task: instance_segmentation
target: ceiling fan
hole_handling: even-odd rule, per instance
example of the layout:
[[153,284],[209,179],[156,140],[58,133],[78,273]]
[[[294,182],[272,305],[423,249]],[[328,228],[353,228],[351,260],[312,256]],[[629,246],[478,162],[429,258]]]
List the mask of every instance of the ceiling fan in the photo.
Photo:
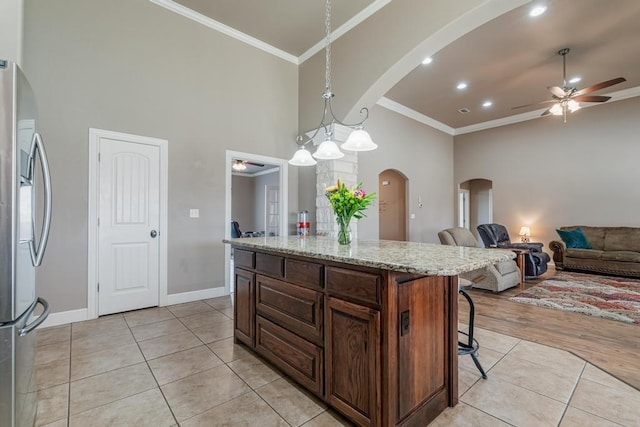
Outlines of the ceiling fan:
[[570,51],[569,47],[559,50],[557,54],[563,57],[563,87],[553,86],[546,87],[552,94],[553,99],[536,103],[512,107],[515,109],[542,104],[553,103],[553,105],[544,111],[540,116],[555,115],[562,115],[565,124],[566,123],[567,111],[573,112],[581,108],[579,102],[605,102],[611,99],[611,96],[589,95],[586,94],[603,89],[626,81],[624,77],[620,77],[599,83],[579,90],[575,87],[569,85],[566,78],[566,56]]
[[245,160],[238,159],[234,159],[232,165],[232,169],[236,171],[243,171],[247,169],[247,165],[253,165],[258,167],[262,167],[266,166],[264,164],[256,163]]

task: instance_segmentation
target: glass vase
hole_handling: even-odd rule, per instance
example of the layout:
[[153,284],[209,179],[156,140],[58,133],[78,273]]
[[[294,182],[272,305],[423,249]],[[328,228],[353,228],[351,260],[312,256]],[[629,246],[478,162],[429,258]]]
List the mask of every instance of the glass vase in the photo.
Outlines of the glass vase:
[[349,225],[349,221],[337,221],[338,225],[338,243],[341,245],[350,245],[352,237],[351,232]]

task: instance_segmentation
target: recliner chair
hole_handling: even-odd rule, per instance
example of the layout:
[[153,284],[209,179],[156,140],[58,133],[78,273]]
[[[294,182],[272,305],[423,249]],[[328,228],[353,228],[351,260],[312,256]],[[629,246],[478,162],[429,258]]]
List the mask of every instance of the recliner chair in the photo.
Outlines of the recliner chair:
[[[499,292],[517,285],[520,283],[520,272],[514,260],[508,260],[476,270],[469,272],[460,274],[459,277],[471,281],[473,287],[483,289]],[[438,232],[438,236],[442,244],[455,246],[480,247],[472,232],[465,228],[455,227]]]
[[502,224],[483,224],[476,227],[485,246],[486,247],[495,247],[507,249],[528,249],[530,253],[525,255],[525,277],[530,278],[534,278],[546,272],[548,267],[547,265],[550,260],[550,256],[546,253],[542,251],[543,243],[512,243],[507,230]]

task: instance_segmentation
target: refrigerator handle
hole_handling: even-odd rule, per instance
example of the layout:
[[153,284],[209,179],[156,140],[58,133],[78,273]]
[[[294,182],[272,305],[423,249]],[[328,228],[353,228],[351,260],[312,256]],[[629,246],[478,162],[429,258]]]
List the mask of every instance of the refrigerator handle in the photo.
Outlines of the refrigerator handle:
[[24,336],[29,333],[36,328],[45,321],[49,314],[50,308],[48,302],[42,298],[38,296],[36,303],[34,303],[28,311],[27,318],[29,318],[35,309],[38,304],[42,305],[44,309],[42,313],[39,317],[29,324],[22,328],[18,330],[19,336]]
[[51,222],[52,201],[51,198],[51,179],[48,161],[44,147],[44,143],[40,134],[35,131],[33,138],[30,151],[30,157],[33,162],[35,160],[36,150],[39,155],[43,174],[44,192],[44,212],[43,225],[40,239],[37,250],[35,247],[35,239],[29,243],[30,251],[33,265],[37,267],[41,265],[42,260],[48,240]]

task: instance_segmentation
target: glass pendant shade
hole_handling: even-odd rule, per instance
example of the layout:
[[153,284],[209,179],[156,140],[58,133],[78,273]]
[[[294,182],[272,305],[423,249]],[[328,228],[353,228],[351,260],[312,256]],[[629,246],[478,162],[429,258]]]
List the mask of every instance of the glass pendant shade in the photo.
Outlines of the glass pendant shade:
[[316,151],[313,155],[316,159],[323,160],[328,160],[339,159],[344,157],[344,153],[341,152],[335,142],[330,140],[324,140],[318,147]]
[[563,110],[562,106],[558,103],[556,104],[554,104],[549,111],[551,114],[556,115],[561,115],[563,114]]
[[361,129],[355,129],[349,136],[345,142],[341,146],[342,149],[350,151],[370,151],[376,149],[377,145],[373,142],[369,134],[365,130]]
[[295,153],[292,159],[289,160],[288,163],[295,166],[312,166],[318,163],[312,156],[310,152],[303,147],[300,147]]

